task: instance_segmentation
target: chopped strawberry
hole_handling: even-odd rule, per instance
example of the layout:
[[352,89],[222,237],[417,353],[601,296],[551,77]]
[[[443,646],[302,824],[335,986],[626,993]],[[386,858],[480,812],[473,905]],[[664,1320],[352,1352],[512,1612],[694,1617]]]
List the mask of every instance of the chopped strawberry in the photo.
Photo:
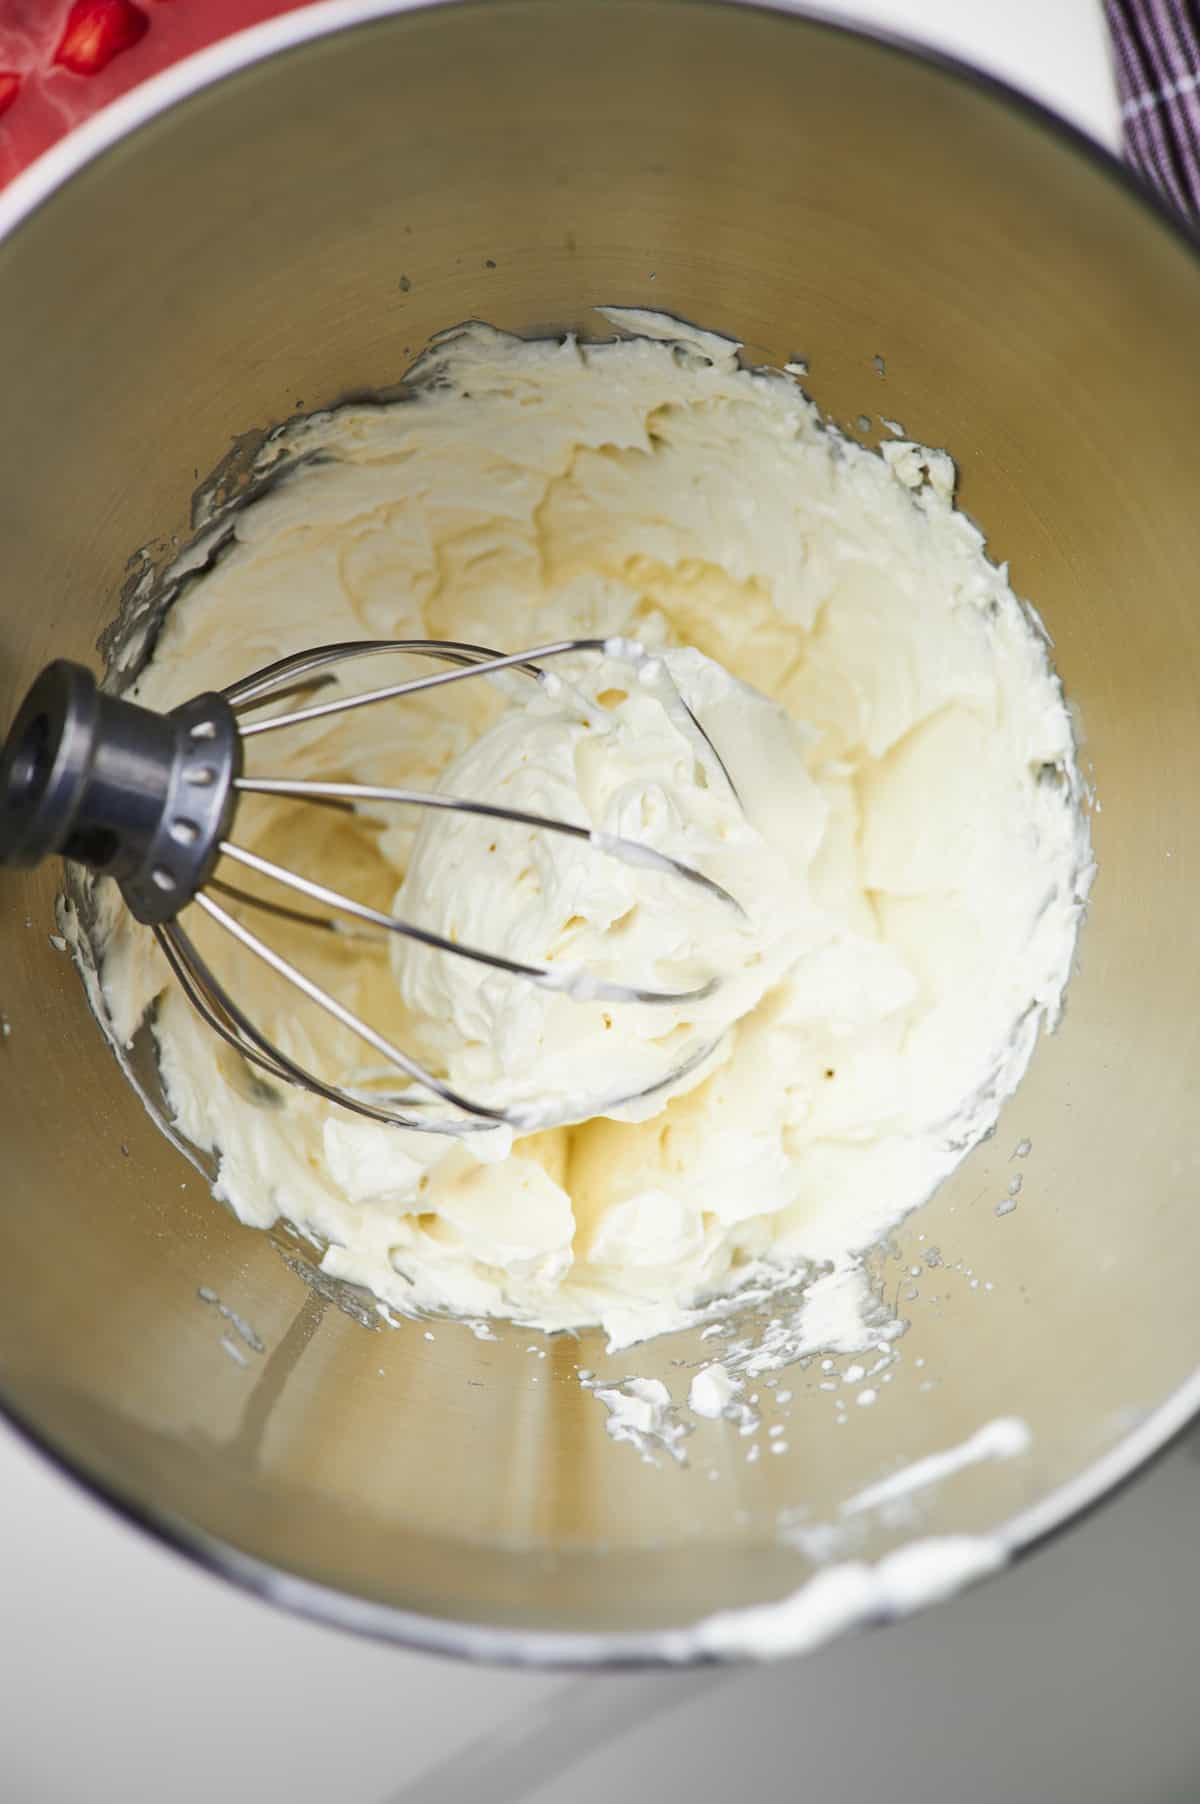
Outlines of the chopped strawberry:
[[17,98],[21,86],[22,78],[19,72],[0,70],[0,115],[7,111]]
[[54,55],[54,62],[80,75],[95,75],[105,68],[115,56],[137,44],[149,27],[149,17],[131,0],[76,0],[70,10],[62,38]]

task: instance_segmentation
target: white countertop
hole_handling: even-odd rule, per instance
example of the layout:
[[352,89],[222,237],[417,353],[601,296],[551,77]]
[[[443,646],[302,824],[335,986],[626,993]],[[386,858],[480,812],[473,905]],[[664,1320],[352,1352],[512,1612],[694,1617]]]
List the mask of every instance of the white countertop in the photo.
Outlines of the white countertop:
[[[802,1667],[660,1677],[562,1678],[470,1669],[360,1641],[274,1613],[153,1544],[86,1497],[0,1426],[0,1577],[4,1670],[0,1691],[0,1795],[7,1804],[191,1804],[256,1799],[265,1804],[445,1804],[486,1792],[488,1804],[606,1804],[614,1796],[716,1800],[749,1783],[758,1804],[805,1795],[826,1804],[881,1798],[939,1804],[1088,1799],[1089,1804],[1178,1804],[1197,1795],[1200,1731],[1188,1683],[1200,1652],[1200,1468],[1184,1450],[1102,1516],[1008,1578],[889,1634],[844,1645]],[[829,11],[928,41],[1019,84],[1109,144],[1118,141],[1117,109],[1099,0],[842,0]]]

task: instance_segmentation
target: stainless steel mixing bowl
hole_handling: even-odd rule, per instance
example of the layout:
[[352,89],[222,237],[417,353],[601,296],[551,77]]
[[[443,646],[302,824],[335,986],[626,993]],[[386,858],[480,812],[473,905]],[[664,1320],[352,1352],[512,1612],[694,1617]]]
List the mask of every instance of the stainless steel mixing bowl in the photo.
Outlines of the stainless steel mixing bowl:
[[[497,0],[426,8],[350,3],[293,15],[182,66],[106,113],[0,198],[0,718],[46,659],[93,656],[135,548],[186,533],[194,483],[252,429],[395,379],[429,333],[472,315],[515,329],[596,325],[593,303],[650,304],[743,338],[752,361],[809,358],[813,393],[841,423],[883,414],[960,459],[962,500],[1049,624],[1103,805],[1093,823],[1100,873],[1063,1031],[1045,1043],[998,1129],[876,1262],[886,1301],[909,1324],[889,1386],[840,1425],[819,1364],[790,1373],[786,1455],[752,1462],[734,1426],[704,1422],[688,1442],[689,1465],[650,1465],[606,1437],[604,1407],[579,1384],[576,1367],[664,1376],[678,1397],[713,1344],[684,1333],[610,1360],[595,1337],[555,1339],[538,1360],[526,1330],[483,1341],[456,1323],[369,1327],[305,1281],[296,1249],[236,1224],[144,1112],[91,1018],[76,971],[51,941],[56,873],[0,885],[1,1392],[10,1415],[85,1480],[185,1550],[292,1606],[408,1641],[526,1660],[685,1657],[704,1649],[689,1628],[708,1612],[783,1598],[813,1571],[780,1522],[837,1523],[843,1500],[897,1465],[955,1445],[997,1415],[1028,1422],[1028,1454],[976,1465],[913,1495],[911,1513],[862,1512],[853,1547],[868,1562],[912,1538],[966,1533],[1022,1549],[1107,1490],[1186,1420],[1200,1398],[1195,1272],[1200,1261],[1199,1154],[1190,1111],[1200,1056],[1200,959],[1194,921],[1200,767],[1199,261],[1193,245],[1091,144],[996,86],[897,47],[779,11],[665,0]],[[1019,1169],[1019,1208],[994,1213]]]

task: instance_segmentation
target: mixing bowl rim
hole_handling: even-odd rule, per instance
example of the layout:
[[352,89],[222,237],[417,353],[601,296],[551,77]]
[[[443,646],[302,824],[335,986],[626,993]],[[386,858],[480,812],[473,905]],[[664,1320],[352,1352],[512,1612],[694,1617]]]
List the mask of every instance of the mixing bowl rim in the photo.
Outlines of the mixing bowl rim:
[[[269,1603],[320,1623],[434,1653],[529,1667],[582,1668],[696,1664],[716,1658],[705,1641],[703,1617],[677,1629],[645,1631],[559,1631],[505,1627],[431,1617],[341,1591],[274,1566],[167,1512],[158,1512],[76,1463],[5,1392],[0,1382],[0,1416],[66,1478],[165,1545]],[[97,158],[181,101],[272,56],[389,17],[437,8],[490,6],[495,0],[322,0],[243,30],[183,59],[107,106],[44,153],[0,193],[0,244],[5,241],[67,182]],[[1091,164],[1102,178],[1118,184],[1184,247],[1200,260],[1200,232],[1098,140],[1030,95],[950,54],[891,30],[848,20],[835,10],[799,0],[645,0],[649,5],[685,4],[706,10],[740,8],[861,39],[891,53],[917,60],[1005,105]],[[1200,1412],[1200,1367],[1112,1449],[1036,1504],[982,1538],[1006,1563],[1039,1547],[1113,1496],[1174,1444]]]

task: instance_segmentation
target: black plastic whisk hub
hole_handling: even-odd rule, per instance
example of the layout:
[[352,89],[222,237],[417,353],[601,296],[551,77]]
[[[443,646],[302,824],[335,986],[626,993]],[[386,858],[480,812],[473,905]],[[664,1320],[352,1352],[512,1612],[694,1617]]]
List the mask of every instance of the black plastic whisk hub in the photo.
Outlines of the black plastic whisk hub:
[[231,704],[216,692],[198,696],[165,715],[100,691],[86,667],[60,659],[45,668],[29,690],[0,753],[0,864],[30,869],[56,853],[115,879],[133,916],[150,925],[171,920],[203,886],[216,863],[233,814],[243,750]]

